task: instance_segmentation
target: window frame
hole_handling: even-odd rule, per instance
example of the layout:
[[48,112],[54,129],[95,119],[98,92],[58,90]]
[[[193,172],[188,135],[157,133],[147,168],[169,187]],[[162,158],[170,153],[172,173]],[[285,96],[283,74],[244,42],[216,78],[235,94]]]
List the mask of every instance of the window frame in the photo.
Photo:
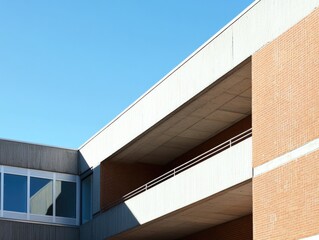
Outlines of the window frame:
[[[1,178],[0,183],[0,218],[7,218],[11,219],[32,221],[48,223],[68,225],[80,225],[80,180],[79,176],[75,175],[60,173],[38,170],[29,169],[7,166],[0,166],[0,174]],[[27,212],[25,213],[4,210],[4,174],[10,174],[23,176],[27,176]],[[36,214],[32,214],[30,211],[30,187],[31,177],[47,179],[53,181],[53,214],[52,216]],[[60,217],[56,216],[56,193],[55,191],[56,181],[72,182],[76,184],[76,217],[74,218]]]

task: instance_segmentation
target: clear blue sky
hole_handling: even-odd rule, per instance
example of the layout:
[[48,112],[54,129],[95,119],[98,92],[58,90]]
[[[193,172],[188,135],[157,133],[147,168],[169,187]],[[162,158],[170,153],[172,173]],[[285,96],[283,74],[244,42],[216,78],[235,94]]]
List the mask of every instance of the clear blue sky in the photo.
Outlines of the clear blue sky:
[[77,148],[115,117],[214,34],[250,4],[253,0],[96,0],[91,1],[77,0],[57,0],[53,1],[41,0],[20,1],[16,0],[0,0],[0,138],[5,138],[73,148]]

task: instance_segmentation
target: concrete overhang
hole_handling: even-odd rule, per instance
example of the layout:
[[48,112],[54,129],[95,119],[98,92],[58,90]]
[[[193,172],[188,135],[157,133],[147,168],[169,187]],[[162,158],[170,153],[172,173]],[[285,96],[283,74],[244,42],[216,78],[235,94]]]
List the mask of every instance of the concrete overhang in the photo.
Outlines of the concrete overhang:
[[154,239],[149,235],[161,232],[158,239],[170,239],[174,237],[185,235],[198,231],[247,215],[251,213],[251,185],[243,186],[250,182],[252,177],[252,138],[249,137],[236,144],[230,144],[230,147],[181,172],[176,172],[172,177],[160,182],[156,185],[142,186],[143,191],[110,208],[106,211],[98,215],[90,222],[82,227],[82,231],[86,233],[92,231],[95,238],[100,239],[108,238],[116,236],[120,239]]
[[[319,0],[293,0],[289,1],[267,0],[257,0],[240,14],[162,79],[158,83],[84,144],[79,149],[81,155],[89,167],[95,167],[103,160],[108,159],[124,147],[131,145],[136,140],[186,103],[207,89],[211,88],[216,82],[243,62],[265,45],[276,38],[318,7]],[[173,138],[163,140],[168,146],[175,145],[183,145],[177,135]],[[189,141],[185,144],[195,145],[201,139],[192,138],[194,142]],[[149,161],[147,155],[143,153],[144,161]],[[210,129],[212,134],[215,129]],[[178,126],[178,118],[175,123]],[[207,127],[200,125],[202,129]],[[172,153],[173,156],[180,153]],[[124,159],[120,155],[118,159]],[[205,125],[205,121],[200,124]],[[212,121],[217,119],[208,119]]]
[[165,239],[178,239],[186,236],[229,221],[248,215],[252,213],[252,184],[251,179],[245,182],[223,191],[210,197],[173,213],[164,216],[160,218],[112,237],[106,239],[113,240],[151,239],[158,240]]
[[249,58],[232,71],[224,76],[195,97],[187,102],[171,114],[151,128],[143,134],[125,146],[108,158],[110,161],[127,162],[139,162],[155,164],[165,164],[170,161],[200,144],[206,141],[213,136],[251,114],[251,62]]

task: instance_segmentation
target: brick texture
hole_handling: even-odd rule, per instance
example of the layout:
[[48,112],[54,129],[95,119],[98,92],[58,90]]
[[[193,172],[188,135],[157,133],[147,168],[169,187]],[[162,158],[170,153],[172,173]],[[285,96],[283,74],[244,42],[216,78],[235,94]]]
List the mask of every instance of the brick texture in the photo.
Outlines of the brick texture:
[[299,239],[305,237],[314,235],[319,233],[319,150],[313,153],[296,160],[253,179],[253,211],[254,233],[254,239]]
[[252,106],[253,146],[253,165],[258,166],[298,147],[318,137],[319,133],[319,32],[319,8],[315,11],[282,35],[264,47],[252,56]]
[[191,235],[187,237],[182,239],[183,240],[238,240],[248,240],[253,239],[252,232],[252,215],[247,215],[249,216],[242,217],[238,219],[222,224],[208,229]]
[[[319,23],[319,9],[316,10],[279,37],[265,46],[252,56],[252,115],[253,137],[253,166],[255,167],[267,162],[283,154],[291,151],[319,137]],[[298,239],[314,235],[319,233],[319,150],[273,170],[253,178],[253,233],[254,239]]]

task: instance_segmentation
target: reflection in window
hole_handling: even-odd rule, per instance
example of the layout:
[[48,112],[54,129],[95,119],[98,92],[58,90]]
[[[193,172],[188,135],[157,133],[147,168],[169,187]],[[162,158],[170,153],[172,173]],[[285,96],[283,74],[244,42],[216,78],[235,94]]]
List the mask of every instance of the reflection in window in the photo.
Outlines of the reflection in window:
[[72,182],[60,181],[56,181],[56,200],[55,198],[56,204],[56,216],[63,217],[75,218],[76,216],[76,183]]
[[27,210],[27,178],[28,177],[24,176],[9,174],[4,174],[4,210],[11,211],[22,212],[26,212]]
[[82,203],[81,209],[82,217],[82,223],[84,223],[90,220],[91,219],[92,211],[92,194],[91,189],[92,179],[92,175],[90,175],[90,176],[82,180],[82,187],[81,191]]
[[34,214],[47,215],[52,216],[53,208],[53,181],[48,179],[39,178],[31,177],[30,180],[30,213]]

